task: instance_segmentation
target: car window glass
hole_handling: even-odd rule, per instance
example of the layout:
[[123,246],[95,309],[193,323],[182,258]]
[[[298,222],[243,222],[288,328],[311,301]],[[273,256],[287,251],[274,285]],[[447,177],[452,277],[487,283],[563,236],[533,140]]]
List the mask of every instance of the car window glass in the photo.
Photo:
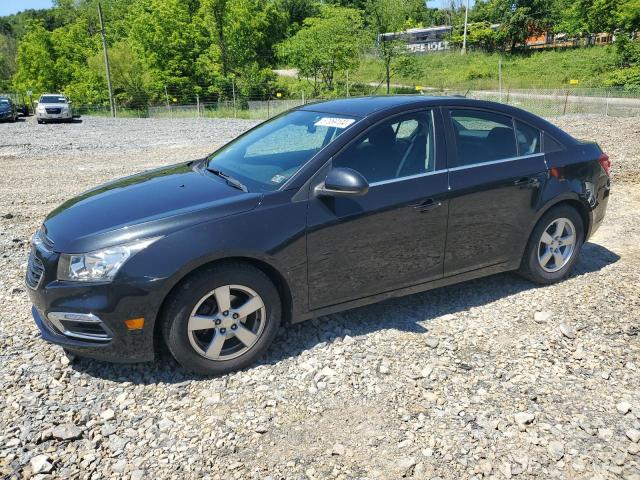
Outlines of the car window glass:
[[557,141],[552,137],[549,134],[545,133],[544,136],[544,151],[545,153],[549,153],[563,150],[563,146]]
[[[283,152],[287,152],[313,150],[317,151],[322,148],[328,135],[330,140],[336,129],[328,127],[317,127],[310,129],[303,125],[290,124],[267,135],[249,146],[246,151],[246,157],[250,157],[266,155],[275,155]],[[293,138],[297,140],[292,142]]]
[[356,123],[357,118],[348,116],[301,110],[293,110],[268,121],[238,138],[210,156],[207,164],[208,168],[234,178],[243,184],[251,191],[270,191],[278,189],[317,153]]
[[360,173],[371,183],[410,176],[429,172],[435,169],[435,149],[432,116],[430,111],[422,111],[408,114],[377,125],[367,132],[364,137],[354,143],[334,158],[333,167],[346,167],[354,169]]
[[413,119],[409,119],[398,123],[395,129],[397,131],[396,136],[397,139],[407,139],[411,137],[419,126],[418,120]]
[[522,155],[528,155],[538,153],[540,152],[541,136],[540,131],[536,128],[516,120],[516,136],[518,144],[519,154]]
[[455,109],[451,111],[451,116],[456,143],[457,153],[457,166],[464,166],[479,163],[504,159],[517,156],[515,136],[511,117],[491,112],[476,110]]

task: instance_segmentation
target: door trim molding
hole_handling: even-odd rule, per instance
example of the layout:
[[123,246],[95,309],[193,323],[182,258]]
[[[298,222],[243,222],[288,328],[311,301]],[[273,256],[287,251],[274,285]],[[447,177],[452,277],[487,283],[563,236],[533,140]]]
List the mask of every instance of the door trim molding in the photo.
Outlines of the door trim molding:
[[511,157],[504,159],[496,160],[492,161],[480,162],[467,165],[452,167],[447,170],[451,172],[456,171],[463,170],[476,167],[485,166],[504,163],[516,161],[535,157],[544,156],[544,153],[535,153],[521,156]]

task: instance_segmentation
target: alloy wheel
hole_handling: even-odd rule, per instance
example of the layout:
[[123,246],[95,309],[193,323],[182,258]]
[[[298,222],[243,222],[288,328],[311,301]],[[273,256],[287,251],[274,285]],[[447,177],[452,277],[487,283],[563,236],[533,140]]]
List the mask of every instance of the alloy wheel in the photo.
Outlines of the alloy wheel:
[[256,344],[264,330],[266,322],[266,311],[263,299],[253,290],[243,285],[227,285],[219,287],[202,297],[192,310],[187,325],[189,341],[196,352],[209,360],[222,361],[236,358],[244,354]]
[[575,250],[576,242],[576,228],[572,221],[567,218],[557,218],[550,223],[544,231],[541,237],[538,247],[538,261],[541,268],[546,272],[553,273],[562,269],[571,259]]

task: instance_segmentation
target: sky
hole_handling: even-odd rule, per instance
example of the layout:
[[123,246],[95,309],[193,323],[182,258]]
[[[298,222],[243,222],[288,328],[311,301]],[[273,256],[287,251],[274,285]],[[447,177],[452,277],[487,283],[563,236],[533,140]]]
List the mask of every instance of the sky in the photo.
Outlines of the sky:
[[47,8],[52,6],[52,0],[0,0],[0,16],[8,15],[14,13],[24,10],[29,9],[36,9]]

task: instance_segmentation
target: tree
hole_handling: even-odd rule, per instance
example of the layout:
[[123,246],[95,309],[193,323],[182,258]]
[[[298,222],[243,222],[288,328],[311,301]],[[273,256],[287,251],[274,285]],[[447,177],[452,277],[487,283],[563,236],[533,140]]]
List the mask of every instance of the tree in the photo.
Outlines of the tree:
[[402,0],[367,0],[366,7],[366,13],[368,22],[372,31],[377,39],[375,53],[382,60],[384,68],[386,84],[386,93],[390,94],[390,83],[395,67],[399,64],[406,65],[406,60],[400,61],[401,58],[405,57],[408,53],[406,45],[404,41],[399,39],[394,39],[384,34],[389,33],[399,32],[405,29],[411,10],[411,4]]
[[[475,22],[468,24],[467,47],[471,49],[476,49],[491,53],[499,47],[503,40],[502,36],[493,28],[489,22]],[[463,42],[463,29],[459,25],[452,34],[450,41],[453,47],[461,47]]]
[[480,3],[474,9],[472,16],[474,21],[487,22],[491,24],[500,24],[495,39],[513,51],[519,46],[525,46],[527,37],[549,30],[552,25],[552,16],[554,1],[566,1],[564,0],[489,0],[488,2]]
[[358,64],[364,46],[362,29],[363,21],[359,11],[351,8],[330,6],[322,6],[318,16],[305,19],[302,27],[296,34],[279,45],[278,50],[281,58],[290,65],[298,69],[299,76],[307,79],[312,84],[314,96],[319,94],[321,85],[328,91],[333,91],[336,73],[342,71],[355,68]]
[[193,92],[197,56],[201,50],[199,43],[199,38],[189,3],[181,0],[137,0],[131,7],[127,16],[128,40],[132,53],[143,61],[149,80],[148,87],[155,98],[163,98],[165,87],[170,87],[177,97]]
[[21,40],[18,47],[16,60],[17,68],[13,81],[16,88],[21,91],[31,90],[38,93],[56,90],[60,84],[56,77],[57,73],[55,67],[55,55],[50,32],[46,31],[41,22],[32,22],[27,28],[27,32]]
[[618,22],[620,27],[625,31],[632,32],[640,30],[640,0],[622,0],[618,7]]
[[202,48],[197,59],[197,73],[203,85],[207,85],[209,93],[217,93],[224,96],[224,92],[230,90],[232,80],[243,87],[240,91],[253,94],[261,88],[251,87],[244,81],[250,78],[252,82],[258,82],[267,85],[273,80],[273,74],[266,68],[274,62],[274,45],[285,36],[288,18],[285,12],[278,8],[274,2],[265,2],[258,0],[203,0],[198,13]]
[[14,38],[9,35],[7,35],[0,33],[0,90],[4,90],[7,86],[16,69],[15,56],[16,58],[16,42]]

